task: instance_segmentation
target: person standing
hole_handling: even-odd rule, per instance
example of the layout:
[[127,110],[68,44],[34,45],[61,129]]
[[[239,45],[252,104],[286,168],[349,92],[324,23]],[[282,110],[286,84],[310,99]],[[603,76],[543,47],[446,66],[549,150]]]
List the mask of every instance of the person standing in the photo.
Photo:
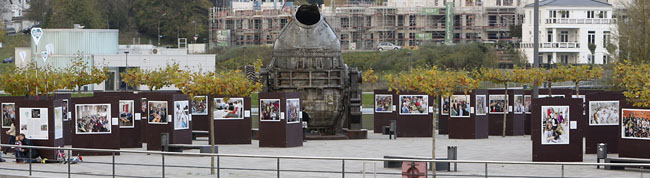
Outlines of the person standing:
[[310,120],[308,113],[306,111],[304,105],[301,109],[302,113],[302,120],[303,136],[303,142],[306,142],[306,134],[308,133],[307,128],[308,130],[308,123]]
[[[15,119],[12,118],[10,121],[10,129],[6,131],[6,134],[10,136],[9,141],[8,139],[8,144],[14,144],[15,142],[16,131],[15,128]],[[5,148],[4,150],[3,148],[3,153],[6,154],[10,148]]]

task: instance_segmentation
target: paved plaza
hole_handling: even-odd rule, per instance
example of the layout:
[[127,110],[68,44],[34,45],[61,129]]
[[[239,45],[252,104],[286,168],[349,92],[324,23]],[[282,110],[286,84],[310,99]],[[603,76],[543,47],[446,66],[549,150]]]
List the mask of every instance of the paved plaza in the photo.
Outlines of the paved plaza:
[[[340,157],[381,158],[386,155],[401,156],[416,156],[421,157],[430,156],[431,146],[431,138],[399,138],[395,140],[389,140],[387,136],[378,134],[369,134],[369,138],[362,140],[343,140],[307,141],[303,147],[289,148],[259,148],[257,139],[251,145],[219,145],[219,153],[234,154],[296,156]],[[491,137],[487,139],[469,140],[448,139],[446,135],[438,135],[437,140],[437,150],[438,157],[446,157],[447,151],[447,146],[458,146],[458,159],[465,160],[522,161],[530,162],[532,158],[530,136]],[[187,166],[210,167],[210,157],[199,157],[165,156],[165,164],[169,167],[165,169],[166,177],[217,177],[209,174],[209,168],[177,168],[168,166]],[[504,177],[516,176],[521,177],[562,177],[562,171],[561,166],[501,165],[488,165],[489,175]],[[650,177],[650,170],[644,175],[635,170],[617,171],[597,169],[592,166],[565,166],[564,177],[612,177],[629,178]],[[282,170],[335,171],[341,171],[341,161],[311,160],[283,160],[279,162]],[[220,158],[220,164],[221,168],[248,168],[276,170],[277,160],[265,158]],[[115,167],[118,177],[127,176],[162,177],[162,171],[160,166],[149,166],[119,165]],[[485,164],[458,164],[458,172],[438,172],[446,177],[462,177],[483,176],[485,172]],[[161,165],[161,155],[131,154],[123,154],[115,157],[118,163],[150,164]],[[112,168],[111,164],[101,164],[82,163],[72,165],[71,170],[76,173],[97,174],[112,174]],[[221,177],[276,177],[276,171],[266,171],[234,170],[221,170]],[[0,164],[0,175],[27,175],[27,171],[15,171],[6,169],[28,169],[28,164],[16,164],[11,161]],[[315,178],[336,177],[342,177],[341,173],[310,173],[283,171],[281,177],[311,177]],[[345,161],[346,177],[362,177],[363,161]],[[41,171],[67,171],[67,165],[61,164],[33,164],[33,169]],[[88,162],[112,162],[112,156],[88,156],[83,159]],[[401,169],[383,169],[383,162],[375,162],[378,173],[400,173]],[[33,176],[40,177],[67,177],[67,175],[37,172]],[[584,155],[584,162],[595,163],[596,159],[595,155]],[[366,165],[366,171],[371,173],[365,177],[372,177],[372,163]],[[400,177],[399,175],[390,175],[380,174],[375,177]],[[207,141],[194,141],[194,144],[207,144]],[[94,177],[89,175],[72,175],[72,177]],[[196,149],[185,152],[198,152]],[[609,157],[617,157],[615,153]]]

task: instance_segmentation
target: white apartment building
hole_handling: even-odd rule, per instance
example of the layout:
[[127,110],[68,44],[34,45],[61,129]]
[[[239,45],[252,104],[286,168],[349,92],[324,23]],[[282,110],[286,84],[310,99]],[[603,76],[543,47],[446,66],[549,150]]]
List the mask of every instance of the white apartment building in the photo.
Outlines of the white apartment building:
[[[603,0],[545,0],[540,2],[539,15],[539,40],[540,44],[538,60],[540,60],[540,64],[588,64],[592,63],[597,64],[605,64],[611,62],[607,48],[608,45],[617,43],[612,42],[612,35],[616,30],[615,6]],[[528,62],[532,64],[534,59],[533,52],[533,18],[534,4],[529,4],[524,7],[525,15],[525,19],[522,26],[522,36],[521,49]],[[595,55],[592,55],[589,49],[589,44],[596,44]],[[620,4],[620,0],[611,3]]]

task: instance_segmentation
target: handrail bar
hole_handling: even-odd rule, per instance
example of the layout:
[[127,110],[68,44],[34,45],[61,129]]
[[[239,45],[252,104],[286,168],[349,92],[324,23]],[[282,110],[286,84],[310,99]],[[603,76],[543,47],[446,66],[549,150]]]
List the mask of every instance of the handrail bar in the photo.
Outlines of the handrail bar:
[[60,150],[82,151],[93,152],[104,152],[127,153],[156,154],[190,156],[211,156],[228,157],[251,158],[265,158],[294,159],[317,160],[334,160],[357,161],[390,161],[413,162],[422,162],[461,163],[484,164],[501,164],[524,165],[557,165],[580,166],[625,166],[646,167],[650,167],[650,164],[644,163],[596,163],[574,162],[535,162],[513,161],[497,161],[475,160],[442,160],[420,159],[400,159],[370,158],[348,157],[326,157],[304,156],[283,156],[261,155],[228,154],[224,154],[218,153],[214,154],[206,153],[178,153],[172,152],[150,151],[123,150],[103,149],[75,148],[66,148],[54,147],[36,146],[14,145],[0,144],[0,147],[13,147],[37,149]]

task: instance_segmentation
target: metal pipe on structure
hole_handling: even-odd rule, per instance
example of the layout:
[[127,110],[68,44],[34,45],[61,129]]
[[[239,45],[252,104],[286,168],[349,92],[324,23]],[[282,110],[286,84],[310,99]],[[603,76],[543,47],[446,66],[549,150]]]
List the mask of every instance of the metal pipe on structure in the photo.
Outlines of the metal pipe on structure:
[[[534,31],[533,29],[534,37],[534,45],[533,50],[534,48],[533,57],[533,67],[538,68],[539,68],[540,59],[538,58],[539,54],[539,0],[535,0],[534,7],[534,17],[533,15],[534,23]],[[534,84],[533,89],[532,98],[537,98],[539,93],[539,86],[535,85]]]

